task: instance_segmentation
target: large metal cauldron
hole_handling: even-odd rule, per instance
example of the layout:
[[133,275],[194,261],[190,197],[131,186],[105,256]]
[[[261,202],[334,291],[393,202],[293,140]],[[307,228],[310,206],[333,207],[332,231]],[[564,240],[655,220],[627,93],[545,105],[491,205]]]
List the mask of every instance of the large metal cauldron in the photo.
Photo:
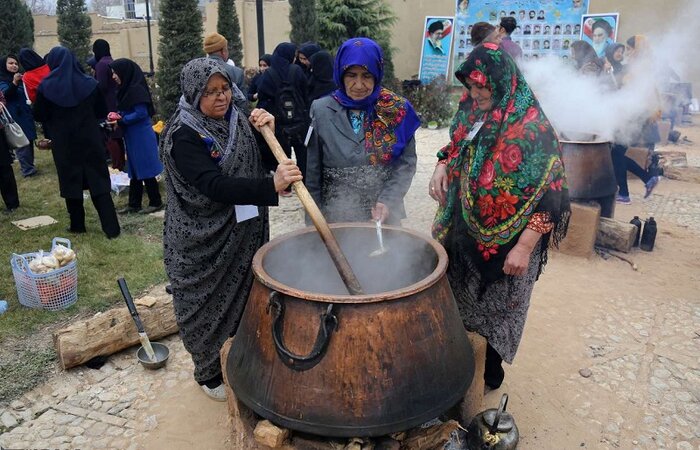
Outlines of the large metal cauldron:
[[614,216],[615,198],[617,186],[612,163],[610,143],[606,141],[595,140],[595,135],[588,135],[586,140],[568,140],[560,139],[562,146],[563,160],[566,171],[569,193],[572,200],[585,201],[597,201],[601,206],[601,216],[610,218]]
[[433,240],[409,230],[393,227],[385,227],[385,243],[389,253],[377,258],[367,256],[377,247],[374,225],[366,224],[337,224],[331,227],[367,295],[349,296],[316,231],[308,228],[279,237],[262,247],[254,257],[253,268],[256,278],[241,322],[228,357],[226,372],[236,396],[258,414],[280,425],[304,432],[333,437],[377,436],[409,429],[443,413],[463,397],[473,377],[474,367],[472,352],[446,277],[447,257],[445,250]]

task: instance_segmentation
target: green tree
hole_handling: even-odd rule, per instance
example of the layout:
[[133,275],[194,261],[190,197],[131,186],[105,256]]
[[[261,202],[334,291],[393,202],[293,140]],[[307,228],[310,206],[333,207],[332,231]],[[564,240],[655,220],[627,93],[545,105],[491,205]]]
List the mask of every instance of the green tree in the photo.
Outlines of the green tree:
[[394,69],[392,60],[393,50],[391,46],[391,30],[397,18],[389,6],[382,0],[318,0],[317,14],[318,18],[318,41],[322,48],[335,50],[346,40],[353,37],[367,37],[376,41],[383,48],[385,61],[385,78],[389,83],[394,77]]
[[290,40],[298,45],[306,42],[315,42],[317,39],[316,1],[317,0],[289,0],[290,7],[289,18],[291,26]]
[[218,11],[217,32],[222,35],[227,39],[228,43],[229,56],[237,66],[242,67],[243,52],[243,48],[240,36],[240,25],[235,4],[235,0],[219,0],[218,5]]
[[16,54],[20,48],[25,47],[32,48],[34,41],[34,24],[30,9],[22,0],[9,0],[0,15],[0,55],[6,55],[10,53]]
[[160,10],[159,30],[160,36],[158,69],[156,75],[156,80],[158,87],[157,95],[160,115],[167,120],[175,110],[181,93],[180,84],[180,74],[183,67],[190,60],[203,55],[202,30],[202,22],[197,0],[163,0],[160,4]]
[[63,46],[69,48],[76,56],[81,63],[85,64],[90,51],[91,29],[91,20],[87,13],[85,0],[58,0],[57,5],[57,31],[59,43]]

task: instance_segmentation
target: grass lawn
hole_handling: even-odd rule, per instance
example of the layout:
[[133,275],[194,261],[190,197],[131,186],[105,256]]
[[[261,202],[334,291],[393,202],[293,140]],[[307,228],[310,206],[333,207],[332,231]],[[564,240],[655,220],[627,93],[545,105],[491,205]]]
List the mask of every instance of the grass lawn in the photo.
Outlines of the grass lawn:
[[[120,277],[125,277],[133,295],[137,296],[149,287],[166,280],[162,259],[162,219],[142,214],[133,214],[119,217],[122,233],[117,239],[109,240],[101,230],[97,215],[90,199],[85,200],[87,234],[73,234],[66,231],[69,223],[64,201],[59,195],[57,177],[50,152],[36,151],[36,164],[40,176],[23,179],[19,173],[18,163],[14,164],[21,207],[11,215],[0,214],[0,254],[4,262],[0,263],[0,299],[8,300],[9,308],[0,318],[0,399],[5,400],[15,397],[38,382],[46,372],[52,368],[56,356],[50,343],[50,329],[79,317],[84,317],[123,303],[116,281]],[[68,238],[77,254],[78,276],[78,300],[73,306],[58,312],[30,309],[19,304],[10,262],[13,253],[29,253],[41,249],[50,250],[53,237]],[[10,222],[41,215],[48,215],[57,220],[57,224],[26,231],[22,231]],[[127,199],[125,193],[114,197],[117,208],[125,206]],[[40,348],[32,343],[44,343]]]

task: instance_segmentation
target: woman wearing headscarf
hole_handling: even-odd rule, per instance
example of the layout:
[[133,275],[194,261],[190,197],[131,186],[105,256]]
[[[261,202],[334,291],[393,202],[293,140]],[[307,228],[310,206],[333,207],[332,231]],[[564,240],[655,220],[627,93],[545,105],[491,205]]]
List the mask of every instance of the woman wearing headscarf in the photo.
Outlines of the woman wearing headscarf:
[[339,88],[331,95],[314,101],[311,112],[313,130],[310,136],[306,186],[330,222],[378,220],[398,225],[405,216],[404,199],[416,170],[416,155],[414,134],[421,124],[411,104],[404,98],[382,86],[384,61],[381,47],[370,38],[352,38],[341,45],[335,60],[334,79]]
[[572,58],[579,73],[586,75],[599,76],[603,71],[604,63],[598,56],[593,47],[587,42],[579,40],[571,44],[571,50]]
[[308,101],[310,105],[313,101],[331,94],[338,88],[334,80],[334,73],[333,58],[331,54],[322,50],[310,57],[310,71]]
[[107,164],[104,157],[105,151],[104,141],[99,123],[101,118],[107,116],[107,109],[103,98],[95,80],[84,73],[71,51],[64,47],[54,47],[45,58],[51,72],[39,85],[36,100],[33,105],[35,118],[41,123],[52,141],[53,157],[56,166],[61,197],[65,199],[70,221],[69,232],[86,233],[85,212],[83,206],[83,189],[89,189],[91,200],[98,214],[102,229],[108,238],[114,238],[120,235],[120,228],[110,192],[111,184]]
[[606,69],[615,82],[615,86],[619,89],[622,85],[625,74],[625,67],[622,63],[624,59],[625,45],[618,43],[614,43],[605,48],[605,53]]
[[[5,205],[4,213],[9,214],[15,211],[19,206],[19,199],[16,181],[12,167],[13,158],[3,130],[3,125],[0,120],[0,193]],[[0,92],[0,103],[4,108],[6,105],[6,101],[1,90]]]
[[36,91],[41,81],[49,74],[50,70],[42,57],[32,50],[27,48],[22,48],[19,53],[19,61],[25,72],[22,77],[22,81],[26,98],[32,103],[36,97]]
[[433,236],[445,246],[449,257],[448,276],[465,328],[480,334],[488,340],[484,381],[492,389],[498,388],[504,377],[502,360],[512,364],[522,335],[533,286],[547,260],[547,250],[551,240],[556,245],[565,235],[570,214],[568,192],[559,143],[555,132],[513,59],[495,44],[487,43],[475,48],[455,74],[467,90],[461,100],[450,130],[451,142],[438,152],[438,162],[429,186],[429,193],[439,204],[433,226]]
[[37,136],[34,120],[30,106],[27,103],[23,85],[23,75],[20,71],[19,62],[19,58],[15,55],[9,55],[0,59],[0,90],[4,95],[7,104],[6,105],[8,111],[15,121],[19,124],[30,143],[26,146],[15,149],[15,153],[20,163],[20,167],[23,177],[31,177],[38,173],[34,165],[34,149],[33,142]]
[[263,73],[270,67],[272,55],[266,54],[260,57],[258,64],[259,70],[251,80],[248,89],[247,93],[247,97],[250,102],[256,102],[258,99],[258,86],[262,78]]
[[[280,164],[271,178],[262,167],[258,145],[259,135],[253,132],[244,113],[232,103],[232,82],[221,63],[209,58],[197,58],[185,64],[180,77],[182,93],[178,107],[161,136],[160,151],[165,167],[167,198],[164,234],[164,264],[172,287],[175,315],[183,342],[194,363],[194,377],[208,396],[219,401],[225,400],[219,356],[220,347],[237,329],[253,282],[252,256],[268,239],[269,232],[267,206],[278,205],[278,194],[291,183],[301,179],[301,172],[289,159]],[[274,126],[274,117],[264,110],[256,109],[251,114],[250,120],[256,128]]]
[[[114,80],[119,87],[117,94],[117,126],[123,130],[127,157],[127,168],[130,179],[128,206],[118,212],[126,214],[135,212],[150,213],[160,210],[163,206],[158,184],[155,177],[163,171],[163,167],[159,159],[157,139],[152,127],[151,118],[155,113],[152,98],[143,73],[141,69],[134,61],[121,57],[110,64]],[[149,206],[141,210],[144,183],[149,200]]]
[[321,51],[321,47],[317,44],[313,42],[308,42],[301,45],[298,50],[297,55],[297,62],[304,71],[305,75],[308,77],[310,76],[311,62],[310,60],[312,56]]
[[[291,43],[281,43],[275,49],[272,56],[270,68],[263,73],[258,88],[258,107],[270,112],[275,116],[276,126],[276,136],[287,157],[291,157],[293,147],[297,163],[305,175],[307,150],[304,144],[309,122],[308,109],[307,79],[302,69],[294,63],[296,51],[296,46]],[[278,164],[268,149],[263,155],[263,162],[268,170],[273,170]],[[293,103],[287,110],[279,103],[283,96],[287,97],[282,101],[288,101]]]
[[[109,44],[106,40],[98,39],[94,41],[92,48],[95,60],[94,70],[95,74],[94,76],[98,83],[99,88],[105,100],[108,112],[117,111],[117,92],[119,88],[112,76],[112,70],[110,66],[113,61]],[[111,164],[113,168],[121,171],[125,168],[125,151],[123,137],[123,133],[121,129],[117,128],[112,130],[104,129],[105,139],[105,143]],[[107,121],[105,116],[101,121]]]

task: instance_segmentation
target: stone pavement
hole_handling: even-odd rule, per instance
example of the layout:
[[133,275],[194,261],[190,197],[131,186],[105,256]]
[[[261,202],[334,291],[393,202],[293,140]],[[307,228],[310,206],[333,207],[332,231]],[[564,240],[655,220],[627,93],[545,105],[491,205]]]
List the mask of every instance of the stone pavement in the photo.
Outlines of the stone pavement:
[[[627,265],[600,260],[587,261],[556,254],[536,290],[521,351],[514,365],[508,368],[505,387],[486,396],[486,405],[494,407],[503,389],[512,394],[509,406],[520,426],[523,449],[569,448],[700,449],[700,302],[699,298],[700,270],[692,262],[700,260],[699,245],[688,249],[687,265],[695,270],[679,270],[678,282],[689,287],[678,296],[669,299],[645,286],[639,291],[611,294],[597,285],[617,282],[611,270],[627,270],[640,284],[654,275],[632,274]],[[224,404],[215,404],[199,393],[192,379],[192,363],[177,335],[162,340],[172,351],[166,369],[147,371],[135,361],[135,347],[116,354],[99,370],[80,367],[60,373],[0,411],[0,445],[4,448],[228,448],[224,437],[229,431],[220,429],[215,446],[203,445],[203,433],[219,425],[210,421],[225,414]],[[670,190],[674,183],[665,179],[648,202],[641,202],[641,183],[631,182],[635,209],[617,207],[622,219],[631,214],[653,213],[662,224],[676,224],[691,232],[695,242],[700,231],[700,186]],[[403,225],[428,234],[436,204],[427,196],[427,184],[433,169],[435,151],[447,141],[447,130],[420,130],[417,134],[419,162],[416,178],[405,201],[409,218]],[[296,197],[282,198],[280,208],[271,208],[271,233],[273,237],[304,226],[302,210]],[[178,445],[166,439],[199,415],[205,424],[201,434],[180,431]],[[182,399],[181,409],[198,411],[190,417],[173,419],[173,409],[183,388],[195,393]],[[571,293],[590,290],[590,305],[580,301],[569,303],[560,294],[570,288]],[[580,279],[557,282],[558,276],[579,270],[586,268]],[[637,255],[641,266],[652,263],[647,255]],[[162,285],[154,288],[148,295],[165,295]],[[165,407],[163,396],[171,397],[170,407]],[[206,416],[207,409],[216,410],[216,416]]]

